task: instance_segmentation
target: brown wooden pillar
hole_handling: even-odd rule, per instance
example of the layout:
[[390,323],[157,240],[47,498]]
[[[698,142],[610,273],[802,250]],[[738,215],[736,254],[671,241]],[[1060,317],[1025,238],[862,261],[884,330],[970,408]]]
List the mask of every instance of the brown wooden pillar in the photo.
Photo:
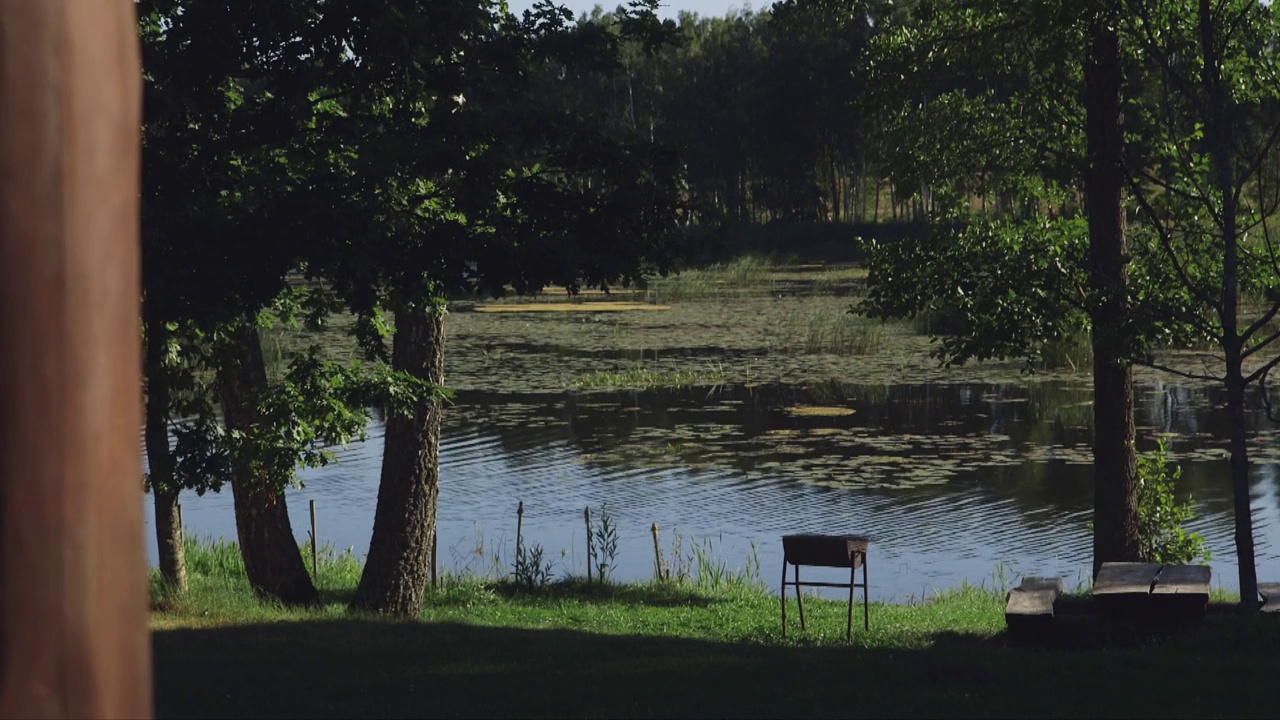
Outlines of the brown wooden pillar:
[[140,425],[139,224],[141,78],[135,9],[133,0],[0,0],[0,716],[35,718],[145,718],[151,715],[151,667],[138,434]]

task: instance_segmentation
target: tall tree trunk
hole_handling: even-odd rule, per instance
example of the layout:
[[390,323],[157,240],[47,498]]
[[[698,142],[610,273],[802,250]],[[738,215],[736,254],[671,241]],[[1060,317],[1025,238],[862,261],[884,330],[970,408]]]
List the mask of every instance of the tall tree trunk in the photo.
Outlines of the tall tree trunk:
[[[420,403],[411,416],[393,412],[387,419],[384,455],[373,531],[365,567],[351,607],[355,610],[415,618],[421,614],[429,579],[429,566],[436,522],[439,476],[439,438],[442,408],[438,400]],[[393,368],[436,385],[444,384],[445,315],[443,308],[428,307],[397,311],[392,356]]]
[[174,458],[169,445],[169,425],[171,393],[168,371],[164,362],[168,341],[168,329],[163,320],[148,312],[145,327],[146,414],[144,430],[150,482],[155,509],[155,526],[161,575],[170,586],[180,592],[187,591],[184,533],[180,520],[179,503],[179,490],[174,475]]
[[1210,150],[1216,187],[1222,203],[1223,278],[1220,319],[1223,331],[1222,343],[1225,356],[1229,422],[1234,518],[1241,604],[1251,609],[1258,606],[1258,594],[1250,497],[1246,415],[1244,405],[1245,383],[1243,375],[1243,341],[1239,328],[1239,251],[1237,240],[1235,181],[1231,158],[1234,141],[1229,111],[1229,101],[1221,74],[1222,61],[1215,44],[1217,33],[1211,2],[1199,0],[1200,45],[1203,60],[1202,85],[1209,100],[1204,135]]
[[1138,527],[1138,490],[1135,453],[1134,398],[1131,366],[1121,358],[1125,319],[1128,314],[1122,155],[1123,128],[1120,38],[1114,28],[1111,3],[1095,0],[1090,7],[1090,51],[1085,63],[1087,166],[1085,175],[1090,241],[1090,272],[1092,287],[1103,297],[1093,313],[1094,438],[1093,442],[1095,485],[1094,538],[1094,576],[1103,562],[1141,560]]
[[[242,459],[233,459],[232,486],[239,544],[250,584],[258,595],[275,598],[291,606],[317,603],[318,594],[306,567],[292,529],[281,479],[263,476]],[[258,331],[252,322],[245,320],[233,332],[232,347],[219,364],[218,379],[226,426],[230,430],[243,430],[259,423],[252,401],[267,388],[267,378]]]

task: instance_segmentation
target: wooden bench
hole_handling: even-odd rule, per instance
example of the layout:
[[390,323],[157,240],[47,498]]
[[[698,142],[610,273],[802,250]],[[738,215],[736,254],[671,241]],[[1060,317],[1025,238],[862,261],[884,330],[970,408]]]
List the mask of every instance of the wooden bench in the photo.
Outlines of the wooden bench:
[[1054,614],[1054,605],[1058,598],[1064,591],[1064,583],[1062,578],[1027,577],[1023,578],[1019,586],[1011,590],[1007,595],[1005,612],[1006,624],[1011,633],[1025,634],[1045,631],[1052,625]]
[[1152,563],[1104,563],[1094,583],[1093,595],[1099,611],[1111,619],[1181,621],[1202,619],[1207,611],[1211,573],[1211,569],[1206,566],[1178,565],[1163,565]]
[[1259,594],[1262,598],[1264,603],[1260,609],[1264,612],[1271,612],[1280,613],[1280,583],[1259,583]]

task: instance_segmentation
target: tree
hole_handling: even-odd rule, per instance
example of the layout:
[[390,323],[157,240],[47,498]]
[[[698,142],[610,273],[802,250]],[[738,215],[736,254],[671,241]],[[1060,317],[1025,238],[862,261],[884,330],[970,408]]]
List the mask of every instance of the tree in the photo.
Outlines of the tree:
[[[442,397],[446,300],[461,293],[532,292],[554,282],[575,293],[581,286],[640,280],[651,262],[663,267],[675,248],[678,162],[631,127],[606,122],[597,108],[578,104],[571,80],[579,72],[617,72],[620,37],[648,37],[662,30],[649,2],[624,15],[616,33],[597,25],[570,27],[568,13],[545,3],[518,20],[485,2],[431,3],[407,1],[352,9],[351,52],[360,61],[326,90],[342,110],[324,119],[327,135],[343,139],[334,149],[314,154],[309,206],[322,213],[329,231],[319,234],[307,271],[331,284],[359,315],[366,350],[419,383],[388,418],[382,474],[369,553],[352,608],[415,617],[424,603],[438,497],[438,439]],[[382,317],[384,308],[395,318],[393,334]],[[391,334],[390,354],[382,343]]]
[[[1241,603],[1256,608],[1258,601],[1250,496],[1246,401],[1248,385],[1260,384],[1264,401],[1270,401],[1264,384],[1280,357],[1259,362],[1260,354],[1280,337],[1270,323],[1280,311],[1280,267],[1272,240],[1272,216],[1280,207],[1280,184],[1276,183],[1277,143],[1280,139],[1280,70],[1277,65],[1276,13],[1272,6],[1246,0],[1211,3],[1205,1],[1129,1],[1127,31],[1140,43],[1149,66],[1160,81],[1146,99],[1152,152],[1128,163],[1128,179],[1143,215],[1154,231],[1153,249],[1166,263],[1165,283],[1178,289],[1185,299],[1184,322],[1221,350],[1222,374],[1180,373],[1224,384],[1227,393],[1232,483]],[[1250,293],[1259,301],[1247,309],[1241,298]]]
[[[344,368],[300,358],[283,382],[268,384],[257,328],[280,299],[299,304],[287,291],[287,276],[302,259],[308,214],[295,214],[292,203],[302,165],[289,154],[322,109],[310,97],[317,84],[342,58],[342,48],[323,25],[322,2],[301,2],[284,9],[263,5],[248,9],[215,0],[144,0],[138,7],[144,57],[143,324],[148,391],[146,433],[162,572],[177,587],[183,586],[182,530],[176,519],[181,489],[211,490],[229,479],[235,499],[238,536],[250,583],[257,592],[292,603],[312,603],[317,595],[291,530],[284,494],[297,465],[327,462],[328,456],[313,449],[316,442],[339,442],[363,432],[365,388]],[[169,449],[170,419],[195,417],[179,426],[177,448]],[[324,294],[311,293],[307,305],[317,315],[325,310]],[[224,423],[214,421],[215,397],[223,407]]]
[[[930,5],[924,43],[916,26],[885,38],[881,73],[910,73],[924,98],[901,113],[899,136],[915,137],[904,163],[914,187],[938,186],[953,208],[940,218],[931,254],[911,247],[883,248],[870,262],[868,311],[881,316],[910,315],[934,307],[960,314],[959,338],[939,346],[946,362],[1009,356],[1034,358],[1049,341],[1077,322],[1092,329],[1094,393],[1095,574],[1103,561],[1138,560],[1137,497],[1132,376],[1126,352],[1136,341],[1130,324],[1123,196],[1122,59],[1115,3],[1094,1],[1083,8],[1059,2],[978,3],[958,0]],[[1008,188],[1034,200],[1022,222],[971,222],[966,207],[968,192],[955,186],[973,178]],[[1083,256],[1071,242],[1080,240],[1079,225],[1066,221],[1032,220],[1043,203],[1059,203],[1077,187],[1084,191],[1088,244]],[[1064,262],[1084,262],[1090,271],[1083,286]],[[982,265],[981,258],[1002,260],[1001,265]],[[1002,143],[991,143],[1000,134],[1014,136]],[[980,254],[956,259],[967,248]],[[940,73],[925,74],[937,64]]]
[[1094,407],[1094,484],[1095,490],[1093,570],[1095,577],[1105,561],[1139,561],[1141,550],[1138,517],[1138,488],[1132,368],[1125,351],[1130,345],[1128,296],[1129,288],[1126,248],[1123,159],[1123,77],[1118,3],[1107,0],[1094,0],[1085,7],[1088,50],[1084,65],[1086,157],[1084,188],[1089,229],[1090,288],[1099,298],[1090,307],[1093,355]]

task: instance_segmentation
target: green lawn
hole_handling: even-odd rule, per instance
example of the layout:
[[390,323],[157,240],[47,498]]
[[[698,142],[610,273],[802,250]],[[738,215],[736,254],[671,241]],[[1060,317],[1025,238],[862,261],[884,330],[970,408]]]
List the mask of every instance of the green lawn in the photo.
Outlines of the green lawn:
[[1000,591],[967,587],[916,605],[872,605],[870,634],[856,627],[853,645],[844,644],[845,606],[841,602],[805,601],[811,631],[780,639],[778,601],[759,588],[733,581],[715,587],[565,583],[532,592],[498,584],[453,580],[432,596],[421,622],[392,622],[347,615],[342,608],[359,570],[350,559],[323,563],[319,577],[326,605],[314,611],[290,611],[256,602],[241,577],[231,549],[192,548],[192,591],[182,600],[164,599],[154,614],[157,717],[424,717],[587,716],[661,717],[856,716],[1136,716],[1149,717],[1274,716],[1280,657],[1280,619],[1214,612],[1204,626],[1158,642],[1118,631],[1092,635],[1075,650],[1019,648],[1004,635]]

